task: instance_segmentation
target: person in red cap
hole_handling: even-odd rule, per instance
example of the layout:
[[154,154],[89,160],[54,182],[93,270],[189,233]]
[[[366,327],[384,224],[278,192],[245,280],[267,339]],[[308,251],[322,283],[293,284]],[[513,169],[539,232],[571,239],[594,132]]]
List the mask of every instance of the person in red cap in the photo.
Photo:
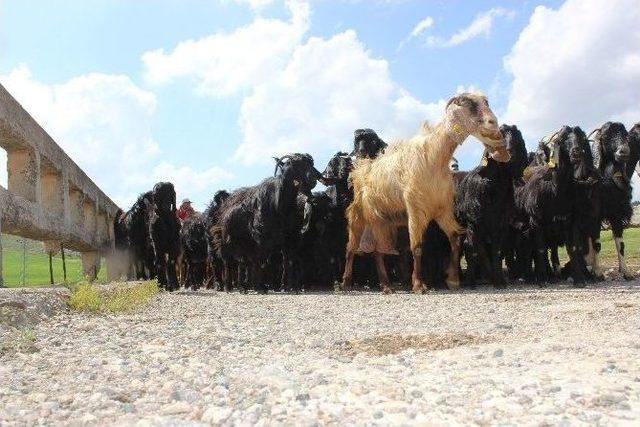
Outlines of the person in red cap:
[[195,213],[195,211],[191,205],[191,201],[187,198],[182,201],[182,203],[177,212],[177,215],[181,222]]

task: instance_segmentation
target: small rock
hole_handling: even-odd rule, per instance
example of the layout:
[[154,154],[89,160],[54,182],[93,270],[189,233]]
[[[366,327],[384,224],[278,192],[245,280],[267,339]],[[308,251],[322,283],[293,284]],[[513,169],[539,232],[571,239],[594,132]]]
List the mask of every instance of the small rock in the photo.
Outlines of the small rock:
[[208,423],[214,424],[218,424],[228,419],[232,412],[232,408],[224,408],[213,406],[205,410],[203,414],[202,413],[201,421]]
[[498,358],[503,356],[503,349],[499,349],[495,351],[494,350],[493,356],[494,358]]
[[163,406],[160,412],[165,415],[173,415],[190,412],[192,407],[186,402],[179,401]]
[[416,398],[417,399],[423,397],[423,392],[419,390],[413,390],[411,393],[412,397]]

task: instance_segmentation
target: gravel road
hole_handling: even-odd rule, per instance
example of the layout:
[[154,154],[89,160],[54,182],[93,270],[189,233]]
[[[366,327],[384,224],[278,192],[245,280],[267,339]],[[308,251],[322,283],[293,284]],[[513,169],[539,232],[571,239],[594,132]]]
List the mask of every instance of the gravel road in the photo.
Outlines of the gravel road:
[[430,293],[422,296],[408,294],[292,295],[246,295],[209,292],[162,294],[138,314],[124,315],[61,314],[34,326],[35,343],[30,350],[6,352],[0,356],[0,425],[46,424],[193,425],[205,424],[242,425],[362,425],[419,424],[424,425],[485,424],[638,425],[640,416],[640,283],[609,283],[605,286],[576,290],[565,287]]

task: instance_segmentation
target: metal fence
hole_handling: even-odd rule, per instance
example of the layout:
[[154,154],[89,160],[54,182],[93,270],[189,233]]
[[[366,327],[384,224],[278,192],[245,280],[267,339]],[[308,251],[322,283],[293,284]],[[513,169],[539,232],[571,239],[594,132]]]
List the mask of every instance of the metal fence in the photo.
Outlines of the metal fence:
[[[2,250],[0,276],[4,278],[0,285],[7,287],[42,286],[54,284],[76,283],[85,279],[79,253],[65,249],[63,245],[54,252],[47,252],[41,242],[12,235],[0,235]],[[99,274],[98,280],[102,279]]]

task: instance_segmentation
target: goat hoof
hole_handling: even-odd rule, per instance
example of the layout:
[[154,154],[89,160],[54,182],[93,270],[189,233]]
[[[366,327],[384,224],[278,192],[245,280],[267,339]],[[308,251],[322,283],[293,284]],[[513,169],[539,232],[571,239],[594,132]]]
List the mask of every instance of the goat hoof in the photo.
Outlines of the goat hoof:
[[415,283],[412,288],[412,292],[415,294],[425,294],[427,291],[427,289],[424,283]]
[[460,284],[459,280],[448,280],[447,279],[446,284],[449,290],[456,290],[460,288]]
[[382,293],[386,295],[393,294],[394,292],[391,288],[387,286],[383,286],[382,289]]

